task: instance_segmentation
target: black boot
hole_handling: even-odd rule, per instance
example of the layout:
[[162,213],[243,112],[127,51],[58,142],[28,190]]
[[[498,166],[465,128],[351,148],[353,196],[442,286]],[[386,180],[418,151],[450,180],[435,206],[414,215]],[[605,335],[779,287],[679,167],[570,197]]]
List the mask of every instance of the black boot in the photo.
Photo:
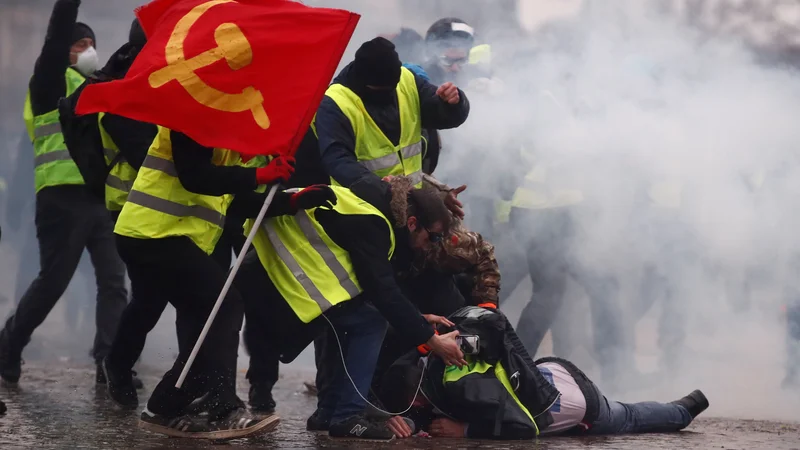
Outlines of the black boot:
[[276,403],[273,398],[272,393],[273,383],[251,383],[249,393],[249,404],[253,412],[264,414],[271,414],[275,412]]
[[[137,393],[133,383],[133,377],[130,372],[120,373],[113,370],[106,360],[104,360],[98,368],[97,376],[97,380],[99,384],[107,384],[109,397],[116,403],[125,408],[135,409],[139,405]],[[101,383],[100,378],[102,373],[103,382]]]
[[0,400],[0,415],[4,415],[6,413],[7,409],[5,403]]
[[7,331],[3,330],[0,334],[0,377],[5,385],[16,385],[21,375],[22,358],[21,357],[22,349],[14,347],[7,335]]
[[[102,367],[102,363],[96,363],[96,384],[100,384],[103,385],[107,383],[107,376]],[[131,382],[135,390],[142,390],[144,387],[143,382],[137,376],[136,371],[131,371]]]
[[678,400],[669,403],[684,407],[690,414],[693,420],[695,418],[709,407],[709,402],[705,395],[699,390],[695,390],[688,395]]

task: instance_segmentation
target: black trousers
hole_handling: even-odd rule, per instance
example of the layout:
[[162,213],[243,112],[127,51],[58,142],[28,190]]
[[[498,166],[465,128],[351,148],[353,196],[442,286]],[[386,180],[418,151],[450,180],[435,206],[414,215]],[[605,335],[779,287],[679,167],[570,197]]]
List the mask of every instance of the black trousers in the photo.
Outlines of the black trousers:
[[100,362],[109,352],[122,313],[127,303],[127,291],[125,285],[125,267],[117,252],[113,236],[112,219],[101,200],[95,198],[82,186],[59,186],[45,188],[37,194],[35,223],[39,242],[40,272],[22,297],[14,314],[9,317],[2,333],[2,343],[19,352],[28,343],[33,332],[45,319],[65,291],[77,268],[84,248],[88,250],[95,272],[97,284],[96,334],[92,352],[96,362]]
[[301,353],[326,326],[320,319],[307,324],[301,321],[280,294],[270,279],[262,265],[255,250],[251,249],[246,256],[233,284],[242,295],[245,308],[245,323],[244,334],[245,344],[250,356],[250,362],[247,378],[251,384],[274,385],[278,379],[280,361],[289,362]]
[[242,318],[241,298],[234,287],[229,291],[214,321],[181,389],[175,387],[178,378],[227,278],[227,272],[211,257],[197,247],[189,238],[181,237],[158,239],[136,239],[117,236],[119,251],[127,266],[132,285],[133,295],[137,302],[147,302],[152,312],[170,302],[176,309],[176,327],[179,351],[178,359],[155,388],[148,402],[148,410],[171,418],[180,415],[193,400],[207,393],[212,393],[209,404],[212,416],[222,416],[243,404],[235,394],[236,362]]
[[[434,314],[446,317],[466,304],[465,299],[455,281],[454,276],[431,271],[426,271],[416,277],[401,281],[400,286],[407,298],[412,301],[422,314]],[[315,382],[319,391],[325,391],[326,387],[334,378],[334,373],[340,357],[333,332],[329,330],[315,339],[315,359],[317,370]],[[389,327],[383,342],[372,383],[373,389],[376,393],[383,376],[389,368],[397,359],[415,348],[414,343],[408,341],[403,337],[402,332]]]
[[[169,302],[166,296],[158,298],[151,298],[139,300],[134,296],[122,314],[118,330],[107,358],[108,369],[124,373],[129,372],[141,355],[145,345],[147,336],[155,327]],[[227,221],[223,233],[211,256],[213,260],[217,262],[222,270],[227,271],[231,263],[231,251],[237,252],[241,250],[244,240],[241,231],[241,222],[237,231],[236,227],[227,227]]]
[[[241,294],[244,301],[246,322],[244,333],[245,344],[250,355],[250,366],[246,377],[252,384],[262,384],[273,385],[278,379],[279,362],[290,363],[306,348],[320,336],[331,330],[328,324],[321,316],[308,323],[302,322],[281,295],[264,269],[255,250],[251,250],[246,256],[233,284]],[[363,295],[327,310],[326,315],[334,323],[352,312],[359,311],[366,299]],[[340,357],[335,338],[331,338],[330,354],[338,361]]]

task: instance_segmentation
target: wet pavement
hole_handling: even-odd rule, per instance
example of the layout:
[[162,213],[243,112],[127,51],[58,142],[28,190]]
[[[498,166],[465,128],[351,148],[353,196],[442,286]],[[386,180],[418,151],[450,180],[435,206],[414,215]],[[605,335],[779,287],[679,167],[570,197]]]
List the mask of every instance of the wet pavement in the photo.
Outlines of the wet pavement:
[[[668,449],[800,449],[800,423],[713,418],[701,418],[681,433],[581,438],[542,438],[534,442],[514,443],[467,441],[449,441],[419,438],[383,444],[334,441],[305,431],[305,419],[314,409],[315,399],[306,394],[302,382],[311,378],[311,372],[285,371],[275,393],[282,424],[273,433],[253,439],[228,442],[224,444],[168,438],[137,429],[137,413],[119,410],[106,396],[104,390],[94,388],[94,367],[65,363],[44,365],[37,363],[23,366],[24,374],[18,389],[0,388],[0,398],[7,403],[9,410],[5,416],[0,416],[0,449],[25,448],[47,449],[52,448],[91,449],[124,448],[218,448],[222,445],[240,448],[386,448],[463,449],[487,448],[500,449],[576,449],[591,445],[598,448],[629,449],[659,448]],[[154,369],[144,369],[142,377],[149,388],[157,382],[160,372]],[[242,377],[239,382],[240,397],[246,398],[246,380]]]

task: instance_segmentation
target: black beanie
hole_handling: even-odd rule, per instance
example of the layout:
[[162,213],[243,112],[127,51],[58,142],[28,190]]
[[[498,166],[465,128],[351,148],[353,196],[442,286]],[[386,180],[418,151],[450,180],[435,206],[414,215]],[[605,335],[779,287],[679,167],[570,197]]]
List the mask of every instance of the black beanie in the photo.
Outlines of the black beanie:
[[355,59],[352,66],[353,74],[363,86],[387,87],[394,88],[399,83],[402,64],[393,44],[389,40],[379,37],[364,43],[357,51],[355,55]]
[[136,48],[140,50],[143,48],[147,41],[146,36],[142,27],[138,20],[139,19],[134,19],[131,25],[129,36],[129,42]]
[[97,48],[97,42],[93,30],[87,25],[81,22],[76,22],[73,29],[72,38],[72,44],[73,44],[84,38],[91,38],[94,44],[95,48]]

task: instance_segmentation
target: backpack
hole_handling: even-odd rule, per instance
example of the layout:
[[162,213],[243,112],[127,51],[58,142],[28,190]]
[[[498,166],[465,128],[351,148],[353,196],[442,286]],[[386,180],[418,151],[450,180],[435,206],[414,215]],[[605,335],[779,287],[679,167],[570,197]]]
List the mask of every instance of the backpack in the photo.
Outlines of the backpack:
[[60,123],[66,146],[72,159],[77,166],[85,182],[86,187],[90,192],[101,200],[105,200],[105,186],[106,180],[111,170],[121,158],[121,151],[110,164],[106,164],[101,136],[98,123],[98,114],[76,115],[75,110],[79,98],[85,86],[102,81],[98,79],[90,77],[72,94],[65,98],[60,98],[58,106]]

